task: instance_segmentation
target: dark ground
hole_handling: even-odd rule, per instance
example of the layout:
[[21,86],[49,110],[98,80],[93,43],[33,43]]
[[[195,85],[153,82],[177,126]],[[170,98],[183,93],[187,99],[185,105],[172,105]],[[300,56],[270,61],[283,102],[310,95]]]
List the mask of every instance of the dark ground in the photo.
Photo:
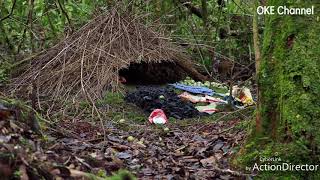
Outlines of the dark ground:
[[[88,176],[85,172],[95,174],[96,179],[107,176],[121,169],[126,169],[140,179],[246,179],[244,175],[232,170],[231,161],[239,150],[244,140],[252,109],[235,112],[226,112],[206,117],[180,120],[170,118],[169,123],[164,126],[151,125],[147,120],[147,115],[123,101],[111,100],[117,103],[109,110],[111,114],[104,116],[104,132],[100,121],[90,120],[84,116],[60,118],[57,122],[49,123],[41,122],[43,136],[37,134],[31,130],[27,122],[22,121],[15,116],[15,112],[22,110],[15,106],[10,107],[11,111],[2,108],[0,122],[0,174],[4,177],[20,177],[25,176],[33,179],[62,177],[62,179],[81,179]],[[119,123],[119,112],[126,121]],[[164,131],[164,127],[168,127],[170,131]]]

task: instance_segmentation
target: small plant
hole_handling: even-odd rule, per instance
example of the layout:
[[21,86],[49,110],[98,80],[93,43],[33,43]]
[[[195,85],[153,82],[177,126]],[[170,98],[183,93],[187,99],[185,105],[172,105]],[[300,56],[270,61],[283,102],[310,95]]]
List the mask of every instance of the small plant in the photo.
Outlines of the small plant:
[[120,105],[124,103],[124,99],[122,94],[121,93],[111,92],[106,92],[105,97],[104,95],[103,99],[97,101],[97,105],[99,106],[110,105]]
[[125,170],[120,170],[111,177],[106,178],[106,180],[125,180],[123,179],[128,180],[136,180],[136,178],[129,172]]
[[90,102],[86,101],[80,101],[79,104],[80,108],[87,108],[91,106]]
[[11,65],[7,62],[0,62],[0,85],[6,83],[8,80],[9,73],[11,68]]
[[20,170],[16,170],[13,175],[14,178],[16,178],[20,179],[21,175],[22,174]]

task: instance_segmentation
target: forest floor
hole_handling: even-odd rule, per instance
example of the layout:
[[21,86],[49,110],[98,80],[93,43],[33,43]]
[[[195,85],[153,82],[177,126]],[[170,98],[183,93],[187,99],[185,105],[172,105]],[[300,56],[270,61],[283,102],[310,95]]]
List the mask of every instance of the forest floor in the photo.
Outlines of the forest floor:
[[[45,177],[49,178],[56,177],[80,179],[84,177],[94,179],[104,178],[111,175],[119,170],[127,170],[140,179],[245,179],[244,174],[237,172],[232,166],[232,159],[239,151],[246,137],[251,121],[254,108],[250,107],[232,112],[221,112],[205,117],[179,120],[171,119],[164,125],[155,125],[148,122],[148,115],[136,106],[125,101],[122,95],[110,93],[105,103],[110,104],[105,109],[103,117],[109,120],[104,122],[98,120],[88,120],[91,112],[86,103],[81,103],[81,114],[70,111],[61,120],[54,122],[41,122],[42,131],[41,135],[33,132],[28,124],[11,115],[12,110],[17,111],[18,106],[11,106],[8,114],[3,107],[0,121],[0,150],[1,154],[0,159],[1,174],[33,178]],[[100,124],[104,123],[104,129]]]

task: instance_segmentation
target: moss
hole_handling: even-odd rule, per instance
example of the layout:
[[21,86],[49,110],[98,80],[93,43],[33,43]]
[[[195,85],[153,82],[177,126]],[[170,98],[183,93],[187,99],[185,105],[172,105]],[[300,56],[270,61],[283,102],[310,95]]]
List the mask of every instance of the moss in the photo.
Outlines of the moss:
[[83,109],[88,108],[90,108],[92,104],[88,101],[80,101],[79,103],[79,107]]
[[129,172],[125,170],[120,170],[111,177],[107,177],[106,180],[135,180],[136,178]]
[[112,119],[116,121],[117,121],[121,119],[125,119],[130,121],[139,122],[145,122],[147,119],[147,115],[144,114],[139,110],[135,108],[130,105],[127,106],[122,108],[125,108],[125,110],[121,111],[121,109],[115,110],[117,109],[113,109],[113,110],[106,113],[107,116]]
[[6,61],[2,61],[4,62],[0,62],[0,85],[3,84],[7,83],[9,78],[10,70],[12,69],[12,65],[8,62]]
[[122,105],[124,102],[124,98],[123,94],[116,92],[110,92],[108,91],[101,100],[98,100],[97,103],[98,106],[109,105]]
[[[294,164],[304,163],[313,164],[317,164],[320,160],[319,146],[320,144],[320,135],[317,131],[320,127],[320,101],[320,69],[319,65],[320,49],[319,37],[320,27],[316,16],[289,16],[271,15],[266,17],[266,24],[262,52],[262,59],[260,72],[258,76],[261,95],[261,100],[262,106],[259,110],[262,115],[263,131],[261,134],[254,133],[247,141],[247,145],[243,149],[236,163],[244,165],[251,165],[256,162],[256,158],[262,155],[268,157],[272,157],[277,152],[281,158]],[[294,179],[319,177],[319,173],[312,174],[313,173],[298,172],[264,172],[260,174],[262,179],[270,179],[270,177],[283,179],[287,178]],[[299,7],[311,7],[311,4],[318,6],[314,8],[320,10],[320,6],[315,4],[316,1],[307,3],[300,1],[285,1],[271,0],[268,5],[283,5]],[[319,14],[318,10],[315,14]]]
[[96,104],[99,107],[109,106],[109,110],[107,111],[105,115],[111,119],[117,121],[121,119],[125,119],[130,121],[141,122],[145,122],[147,118],[147,116],[140,110],[134,106],[125,102],[123,94],[114,92],[106,92],[106,93],[102,100],[98,100]]

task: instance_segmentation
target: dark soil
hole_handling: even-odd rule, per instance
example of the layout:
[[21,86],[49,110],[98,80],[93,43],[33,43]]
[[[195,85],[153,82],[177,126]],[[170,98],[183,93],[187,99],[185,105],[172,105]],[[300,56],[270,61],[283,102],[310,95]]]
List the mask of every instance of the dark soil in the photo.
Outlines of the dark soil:
[[147,85],[153,84],[156,85],[176,82],[181,80],[185,78],[186,77],[186,73],[178,66],[173,62],[150,63],[149,63],[142,62],[142,63],[131,63],[128,69],[121,69],[119,72],[119,76],[124,77],[126,80],[126,84]]
[[[219,180],[252,178],[248,175],[230,170],[230,159],[237,153],[243,142],[246,132],[236,127],[243,121],[239,119],[231,119],[227,121],[204,123],[190,121],[191,124],[176,124],[171,122],[167,124],[169,131],[165,132],[162,127],[150,125],[147,121],[143,124],[132,124],[129,120],[123,124],[116,124],[111,121],[105,122],[106,134],[104,134],[99,122],[88,122],[88,120],[74,118],[61,120],[57,123],[49,126],[41,131],[46,138],[33,132],[25,121],[15,116],[10,112],[21,112],[20,108],[8,109],[0,108],[0,171],[1,179],[76,179],[88,179],[86,173],[110,175],[120,169],[126,169],[140,179],[215,179]],[[161,93],[168,98],[172,91],[165,89],[156,88],[155,92]],[[129,136],[133,137],[134,141],[128,141]]]
[[[201,113],[196,110],[191,102],[184,101],[179,98],[172,88],[168,87],[152,87],[138,87],[136,91],[132,92],[129,92],[125,98],[127,102],[133,103],[144,110],[148,113],[152,112],[155,109],[162,109],[168,117],[172,117],[178,119],[198,117],[206,114]],[[160,96],[164,96],[164,98],[160,98]]]

